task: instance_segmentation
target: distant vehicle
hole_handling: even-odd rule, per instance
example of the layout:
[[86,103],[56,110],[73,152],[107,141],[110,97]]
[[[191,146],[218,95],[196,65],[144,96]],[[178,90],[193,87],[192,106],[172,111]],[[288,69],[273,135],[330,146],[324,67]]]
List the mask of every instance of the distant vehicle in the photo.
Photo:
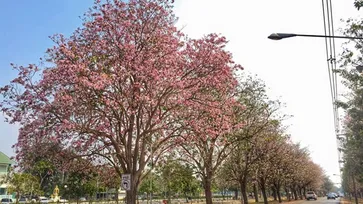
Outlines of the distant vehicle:
[[317,200],[317,196],[314,191],[308,191],[306,194],[306,199],[309,200]]
[[330,199],[334,199],[335,200],[336,199],[336,195],[333,193],[328,193],[327,196],[328,201]]
[[14,201],[10,198],[2,198],[1,200],[1,204],[12,204],[13,202]]
[[49,198],[41,197],[39,202],[42,204],[46,204],[50,202],[48,199]]
[[27,203],[28,201],[29,200],[25,197],[20,197],[22,198],[19,198],[18,202],[21,203]]
[[31,198],[31,202],[36,202],[40,200],[38,196],[32,196]]
[[81,197],[80,196],[79,201],[86,201],[86,198],[85,197]]
[[61,203],[65,203],[69,201],[63,198],[60,198],[59,201]]

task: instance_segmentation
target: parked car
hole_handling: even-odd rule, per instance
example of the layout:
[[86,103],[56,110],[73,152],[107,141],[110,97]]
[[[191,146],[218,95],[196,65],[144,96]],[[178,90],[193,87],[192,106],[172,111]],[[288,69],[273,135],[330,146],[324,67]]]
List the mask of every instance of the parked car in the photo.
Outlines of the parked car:
[[50,202],[48,198],[46,198],[42,197],[42,199],[41,197],[39,202],[42,204],[46,204]]
[[308,191],[306,194],[306,199],[309,200],[317,200],[317,196],[314,191]]
[[32,196],[31,197],[31,202],[38,202],[40,200],[38,196],[34,195]]
[[328,193],[327,196],[328,201],[330,199],[334,199],[335,201],[336,197],[334,193]]
[[2,198],[1,200],[1,204],[12,204],[13,202],[14,201],[10,198]]
[[29,200],[25,197],[20,197],[22,198],[19,198],[18,202],[21,203],[27,203],[28,201]]
[[80,196],[79,201],[86,201],[86,198],[85,197],[81,197]]

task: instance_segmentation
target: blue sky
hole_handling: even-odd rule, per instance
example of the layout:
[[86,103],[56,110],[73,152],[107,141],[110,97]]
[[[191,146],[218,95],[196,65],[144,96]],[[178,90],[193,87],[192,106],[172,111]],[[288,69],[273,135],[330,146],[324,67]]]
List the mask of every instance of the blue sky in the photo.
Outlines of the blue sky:
[[[69,36],[77,27],[81,26],[82,20],[78,17],[83,15],[94,2],[91,0],[62,0],[58,1],[42,0],[33,1],[25,0],[18,0],[14,1],[5,1],[1,2],[0,13],[0,87],[6,84],[17,75],[11,68],[9,64],[12,62],[19,65],[26,65],[30,63],[38,63],[40,57],[43,57],[47,48],[53,46],[53,42],[48,37],[54,34],[59,33]],[[17,127],[9,125],[3,122],[2,116],[0,119],[0,150],[8,155],[13,156],[13,151],[10,146],[15,143],[17,138]]]

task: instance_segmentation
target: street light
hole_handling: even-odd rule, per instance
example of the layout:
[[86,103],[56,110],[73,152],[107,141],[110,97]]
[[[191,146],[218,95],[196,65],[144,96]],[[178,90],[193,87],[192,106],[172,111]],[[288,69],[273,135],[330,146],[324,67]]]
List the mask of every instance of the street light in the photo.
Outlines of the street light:
[[330,38],[334,38],[351,39],[358,39],[363,40],[363,37],[358,37],[342,36],[338,36],[320,35],[303,34],[287,33],[273,33],[267,37],[272,40],[279,40],[292,37],[315,37]]
[[[65,185],[64,184],[65,191],[67,191],[67,187],[69,186]],[[65,203],[65,198],[63,198],[63,203]],[[65,197],[65,196],[64,195],[64,197]]]

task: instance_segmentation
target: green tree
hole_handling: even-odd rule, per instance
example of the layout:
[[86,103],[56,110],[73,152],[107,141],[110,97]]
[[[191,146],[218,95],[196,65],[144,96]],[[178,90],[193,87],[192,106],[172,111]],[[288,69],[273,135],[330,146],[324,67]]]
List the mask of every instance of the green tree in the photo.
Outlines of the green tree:
[[[339,150],[344,152],[342,162],[344,162],[343,173],[343,185],[344,191],[352,193],[358,203],[358,198],[356,191],[359,185],[361,185],[363,181],[363,122],[363,75],[356,68],[363,65],[363,42],[360,40],[349,40],[344,44],[343,51],[340,58],[341,66],[337,71],[343,79],[343,84],[351,91],[345,96],[344,100],[337,102],[338,106],[345,110],[345,118],[343,122],[344,131],[344,136],[339,137],[341,146]],[[340,30],[345,35],[355,37],[361,37],[363,34],[363,19],[353,19],[351,18],[346,20],[346,27]],[[361,8],[363,4],[363,0],[355,0],[354,5],[357,9]]]
[[87,195],[92,196],[96,193],[97,189],[97,181],[96,179],[97,175],[95,174],[87,174],[83,172],[72,172],[67,176],[67,180],[64,184],[68,186],[65,190],[65,194],[63,195],[66,195],[71,198],[77,199],[81,197],[83,197]]
[[143,177],[144,178],[141,182],[138,190],[139,194],[148,196],[145,198],[150,199],[151,195],[158,192],[162,192],[161,190],[162,188],[160,184],[160,178],[157,174],[150,172],[150,173]]
[[160,176],[161,181],[161,185],[163,186],[162,190],[170,202],[172,197],[173,196],[181,194],[186,198],[193,195],[197,191],[200,186],[199,181],[195,178],[193,174],[193,170],[190,166],[186,164],[182,164],[179,160],[172,160],[171,158],[167,158],[163,164],[156,170]]
[[39,177],[38,178],[40,182],[40,188],[45,192],[49,191],[49,187],[52,186],[52,180],[51,178],[54,174],[56,170],[54,166],[50,161],[44,160],[38,160],[33,166],[28,169],[28,172],[37,177]]
[[328,176],[324,176],[323,180],[323,184],[321,188],[322,188],[324,195],[332,191],[334,186],[333,182],[331,180]]
[[245,107],[242,109],[236,109],[236,118],[241,121],[246,121],[244,127],[236,131],[233,135],[234,144],[227,160],[223,166],[225,174],[224,175],[226,179],[233,180],[238,183],[242,198],[244,203],[248,203],[247,190],[248,179],[251,177],[252,166],[262,156],[266,154],[270,150],[264,149],[267,151],[261,151],[256,154],[256,150],[261,142],[261,138],[264,138],[267,129],[271,128],[271,119],[277,116],[276,114],[280,107],[280,101],[271,101],[266,94],[265,85],[261,80],[256,79],[251,76],[242,76],[240,80],[241,82],[239,88],[238,101]]
[[5,182],[9,185],[8,188],[8,192],[11,193],[15,193],[16,195],[16,202],[17,204],[20,197],[20,196],[30,194],[41,194],[42,192],[40,189],[40,183],[38,178],[30,174],[26,173],[17,173],[12,170],[7,178],[2,181]]

